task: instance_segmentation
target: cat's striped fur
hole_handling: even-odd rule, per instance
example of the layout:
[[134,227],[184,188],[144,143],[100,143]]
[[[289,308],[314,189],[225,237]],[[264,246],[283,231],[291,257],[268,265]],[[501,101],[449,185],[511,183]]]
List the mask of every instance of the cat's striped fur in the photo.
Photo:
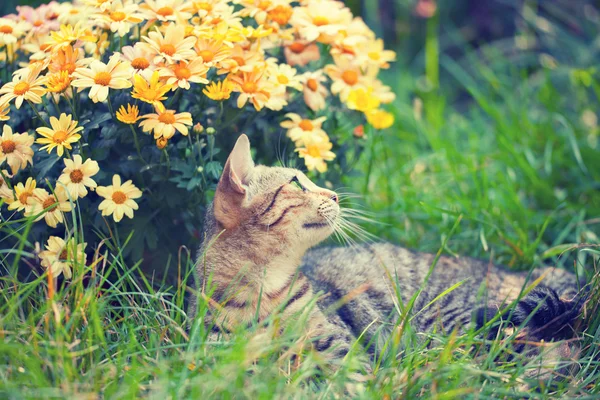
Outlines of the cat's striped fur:
[[[205,236],[197,266],[198,291],[205,294],[210,280],[212,303],[220,310],[214,323],[217,329],[227,332],[239,324],[246,325],[265,319],[281,309],[283,321],[302,311],[317,294],[322,294],[318,308],[312,308],[306,327],[306,335],[314,340],[314,347],[338,358],[347,352],[351,343],[361,336],[369,351],[376,351],[389,334],[389,322],[400,317],[401,303],[406,305],[420,288],[425,287],[414,303],[412,325],[417,331],[464,329],[473,321],[479,325],[492,318],[506,305],[518,298],[526,282],[527,274],[511,272],[480,260],[441,256],[429,277],[430,268],[434,263],[434,255],[418,253],[386,243],[356,246],[352,248],[311,248],[331,235],[340,213],[336,193],[313,184],[303,173],[295,169],[255,166],[252,161],[247,136],[241,136],[227,162],[212,205],[206,216]],[[578,281],[573,274],[557,269],[540,269],[533,272],[530,281],[541,278],[541,284],[519,300],[513,311],[506,315],[516,325],[526,322],[532,339],[560,339],[571,335],[570,328],[582,305]],[[440,294],[460,281],[459,286],[434,302]]]

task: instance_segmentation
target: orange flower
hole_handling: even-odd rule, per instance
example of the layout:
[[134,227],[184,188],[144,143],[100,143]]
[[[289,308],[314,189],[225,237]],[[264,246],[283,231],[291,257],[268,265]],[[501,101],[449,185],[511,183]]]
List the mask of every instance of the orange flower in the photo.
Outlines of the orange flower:
[[241,74],[232,76],[229,79],[234,86],[234,91],[240,93],[237,102],[237,106],[242,109],[249,99],[257,111],[261,110],[270,97],[270,93],[266,90],[267,86],[267,82],[262,79],[265,71],[258,68],[256,68],[251,72],[241,72]]

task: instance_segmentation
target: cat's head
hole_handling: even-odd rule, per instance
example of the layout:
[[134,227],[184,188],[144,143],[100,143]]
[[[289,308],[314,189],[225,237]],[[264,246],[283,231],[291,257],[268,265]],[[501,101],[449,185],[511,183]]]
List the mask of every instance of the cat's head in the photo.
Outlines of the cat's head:
[[312,247],[325,239],[333,233],[333,227],[340,213],[338,198],[335,192],[319,187],[309,180],[304,173],[296,169],[255,165],[252,159],[248,137],[242,134],[237,141],[226,163],[216,191],[212,209],[212,216],[216,225],[214,233],[224,231],[232,233],[236,231],[251,232],[253,241],[261,241],[261,235],[265,238],[277,237],[280,242],[292,243],[296,246],[304,248]]

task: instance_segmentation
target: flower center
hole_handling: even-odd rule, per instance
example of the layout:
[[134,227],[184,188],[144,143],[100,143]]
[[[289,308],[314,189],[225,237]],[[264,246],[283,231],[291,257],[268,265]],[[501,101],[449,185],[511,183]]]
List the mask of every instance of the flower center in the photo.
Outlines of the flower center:
[[375,61],[381,60],[380,59],[381,57],[379,52],[369,52],[368,54],[369,58]]
[[282,74],[281,74],[279,75],[278,75],[277,79],[280,84],[285,85],[289,83],[289,81],[288,77]]
[[327,18],[323,16],[317,16],[313,18],[313,24],[317,26],[322,26],[327,25],[330,23],[328,18]]
[[289,49],[293,52],[297,54],[301,53],[305,50],[306,46],[304,44],[297,42],[293,42],[289,47]]
[[254,82],[250,82],[252,81],[243,83],[241,87],[244,92],[249,93],[255,93],[257,90],[257,84]]
[[319,148],[318,146],[310,145],[308,146],[307,147],[307,153],[311,156],[315,158],[319,158],[321,157],[321,153]]
[[112,201],[118,205],[122,204],[127,200],[127,196],[121,191],[115,191],[112,195]]
[[26,93],[30,88],[30,86],[28,82],[18,82],[14,87],[13,91],[15,95],[20,96]]
[[18,198],[20,203],[24,205],[26,205],[28,201],[28,198],[33,194],[30,192],[24,192],[20,194]]
[[11,34],[13,32],[13,28],[10,26],[6,25],[2,25],[1,27],[0,25],[0,33],[7,34]]
[[310,90],[314,92],[316,92],[318,88],[318,83],[315,79],[311,78],[307,80],[307,85]]
[[144,92],[140,95],[144,98],[150,100],[157,100],[159,96],[158,92],[155,90],[150,88],[143,91]]
[[43,21],[41,20],[36,20],[33,24],[34,27],[39,27],[43,25]]
[[172,124],[176,122],[176,117],[175,119],[174,113],[166,112],[161,114],[160,114],[158,118],[159,121],[166,124]]
[[176,53],[176,49],[174,45],[170,44],[163,44],[162,46],[161,44],[159,51],[169,56],[171,56]]
[[280,25],[286,25],[291,17],[293,13],[293,9],[291,7],[283,5],[279,5],[269,12],[269,17],[274,21]]
[[68,132],[65,130],[59,130],[54,133],[53,138],[54,143],[58,144],[62,144],[68,136]]
[[70,180],[74,183],[79,183],[83,180],[84,176],[83,172],[81,170],[77,169],[71,172],[69,176],[70,176]]
[[66,71],[70,74],[71,74],[75,71],[76,67],[77,66],[73,63],[66,63],[62,66],[61,70]]
[[214,54],[212,51],[208,50],[203,50],[199,52],[199,56],[203,59],[203,62],[209,62],[213,60],[214,58]]
[[342,78],[345,83],[351,86],[355,85],[358,81],[358,73],[355,71],[349,70],[342,72]]
[[314,126],[310,120],[304,119],[297,125],[304,131],[312,131],[314,128]]
[[94,80],[95,84],[101,85],[103,86],[107,86],[109,85],[112,78],[109,72],[99,72],[95,75]]
[[48,210],[48,212],[50,212],[54,209],[56,208],[56,199],[51,196],[50,196],[43,202],[42,207],[44,210]]
[[118,11],[115,11],[110,13],[110,18],[114,21],[118,22],[122,21],[126,18],[126,14],[122,12]]
[[238,56],[235,56],[231,57],[238,65],[239,66],[244,66],[246,63],[243,57]]
[[140,70],[144,70],[150,66],[150,64],[148,60],[142,57],[139,57],[132,60],[131,65],[134,69]]
[[60,261],[64,261],[67,260],[68,256],[68,253],[66,248],[64,248],[61,252],[58,258],[59,258]]
[[3,140],[0,146],[4,154],[9,154],[13,152],[16,148],[16,144],[14,141],[10,140]]
[[157,10],[156,12],[157,14],[162,16],[165,17],[173,15],[174,11],[172,7],[166,6],[167,7],[162,7]]
[[177,65],[174,69],[174,73],[175,75],[178,80],[185,80],[190,78],[191,76],[191,71],[184,65]]

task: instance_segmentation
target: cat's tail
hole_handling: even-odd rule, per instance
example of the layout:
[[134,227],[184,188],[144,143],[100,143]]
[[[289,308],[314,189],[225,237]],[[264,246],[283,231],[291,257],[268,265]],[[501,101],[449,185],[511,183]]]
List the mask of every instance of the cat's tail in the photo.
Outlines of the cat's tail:
[[[544,286],[538,286],[517,302],[513,309],[505,311],[501,319],[505,328],[507,323],[517,327],[524,327],[527,331],[527,336],[532,339],[549,341],[554,340],[562,340],[571,338],[582,330],[583,321],[580,317],[590,294],[586,290],[581,291],[571,299],[561,298],[554,289]],[[475,317],[478,328],[484,326],[486,322],[495,317],[499,311],[489,307],[478,309]],[[490,335],[498,331],[491,330]]]

